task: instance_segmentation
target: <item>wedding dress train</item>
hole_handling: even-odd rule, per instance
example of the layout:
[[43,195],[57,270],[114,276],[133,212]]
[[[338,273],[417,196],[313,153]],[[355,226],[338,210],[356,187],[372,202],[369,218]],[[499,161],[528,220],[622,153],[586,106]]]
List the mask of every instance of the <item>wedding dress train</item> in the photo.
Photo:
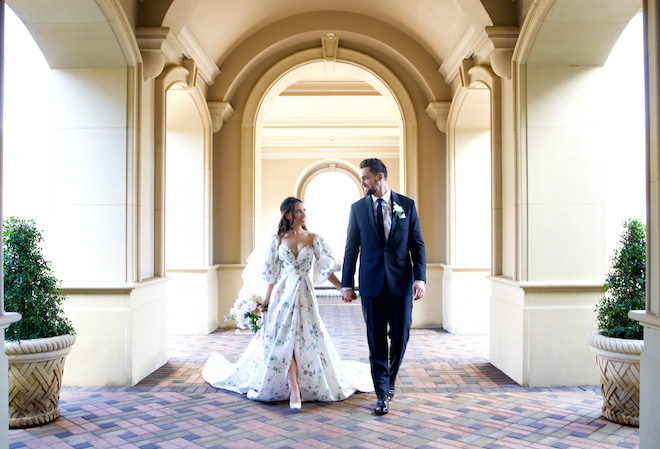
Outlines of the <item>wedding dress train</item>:
[[341,360],[320,316],[310,273],[313,267],[314,283],[322,282],[334,271],[340,270],[331,255],[329,247],[321,237],[316,235],[311,246],[306,246],[296,255],[275,236],[271,241],[263,275],[266,282],[274,284],[268,311],[265,315],[262,328],[258,330],[237,363],[232,363],[219,353],[212,353],[202,372],[204,379],[214,387],[245,394],[251,399],[263,401],[279,401],[288,400],[290,395],[287,374],[294,353],[297,366],[297,373],[302,401],[337,401],[350,397],[355,391],[370,392],[374,390],[368,363]]

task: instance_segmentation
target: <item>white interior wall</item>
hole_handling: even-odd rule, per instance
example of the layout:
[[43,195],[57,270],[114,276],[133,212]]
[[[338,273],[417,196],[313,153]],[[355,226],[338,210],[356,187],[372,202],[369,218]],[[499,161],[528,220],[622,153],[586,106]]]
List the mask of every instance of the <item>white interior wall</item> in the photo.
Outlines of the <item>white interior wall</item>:
[[127,281],[127,151],[127,118],[128,104],[127,80],[128,74],[126,68],[55,70],[51,71],[52,97],[50,115],[51,129],[48,156],[51,173],[50,184],[44,195],[48,195],[50,208],[48,222],[44,223],[45,233],[45,247],[51,255],[53,269],[64,284]]
[[456,151],[455,158],[456,242],[455,264],[462,267],[485,268],[490,268],[490,259],[491,199],[490,134],[489,130],[471,129],[456,129],[455,138]]
[[204,135],[202,129],[168,129],[167,136],[166,163],[166,235],[165,239],[166,251],[166,268],[190,268],[204,266],[204,169]]
[[491,193],[491,143],[490,90],[483,87],[460,90],[454,98],[449,120],[449,164],[450,169],[448,191],[451,203],[449,244],[450,252],[449,263],[443,266],[442,279],[442,305],[443,327],[451,333],[489,333],[490,285],[487,278],[491,271],[491,232],[493,211]]
[[607,133],[603,120],[605,113],[602,94],[604,90],[598,68],[562,66],[528,67],[527,72],[526,150],[527,154],[528,271],[527,280],[602,280],[605,265],[604,242],[605,217],[604,172],[604,150]]
[[166,286],[167,304],[167,327],[169,333],[203,334],[213,332],[219,325],[217,268],[209,266],[209,252],[207,245],[212,244],[207,238],[207,227],[209,221],[207,203],[210,195],[208,181],[210,174],[207,158],[208,144],[203,118],[190,91],[175,86],[167,90],[165,156],[165,267],[169,281]]

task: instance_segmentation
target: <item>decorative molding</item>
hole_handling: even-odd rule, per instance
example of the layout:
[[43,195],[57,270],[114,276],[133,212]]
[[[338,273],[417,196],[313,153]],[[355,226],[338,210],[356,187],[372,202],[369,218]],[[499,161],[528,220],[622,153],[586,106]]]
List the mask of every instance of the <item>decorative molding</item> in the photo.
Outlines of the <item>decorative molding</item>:
[[333,155],[329,156],[310,165],[304,170],[300,174],[296,181],[294,191],[297,197],[304,200],[304,194],[312,180],[321,174],[330,172],[341,173],[354,182],[357,191],[361,194],[362,190],[360,180],[360,173],[355,165],[340,159]]
[[181,57],[184,49],[180,43],[167,27],[138,27],[135,34],[143,61],[143,76],[145,80],[152,79],[158,77],[167,63],[174,61]]
[[449,113],[451,105],[451,101],[439,101],[430,103],[425,110],[426,114],[431,118],[431,120],[435,121],[436,125],[441,132],[446,133],[447,131],[447,120]]
[[136,30],[136,37],[140,50],[157,50],[161,51],[168,62],[173,61],[182,55],[184,49],[179,40],[171,32],[169,28],[165,27],[138,27]]
[[511,61],[520,30],[515,26],[486,26],[482,32],[478,33],[471,27],[466,29],[443,62],[438,71],[444,76],[446,82],[450,83],[456,76],[461,75],[461,83],[465,82],[461,71],[465,71],[465,60],[478,59],[474,63],[490,62],[491,66],[497,75],[503,78],[511,79]]
[[496,74],[502,78],[511,79],[511,66],[513,54],[520,30],[515,26],[489,26],[484,29],[493,48],[489,56],[492,69]]
[[510,278],[498,275],[486,276],[491,281],[495,283],[503,284],[522,289],[526,291],[531,290],[542,290],[555,291],[559,290],[566,291],[577,291],[581,290],[592,291],[602,291],[604,287],[603,281],[599,280],[558,280],[528,281],[517,281]]
[[207,103],[212,122],[212,127],[213,133],[218,132],[222,127],[225,121],[232,117],[234,110],[232,106],[228,102],[212,101],[207,101]]
[[188,70],[188,75],[186,81],[186,83],[189,89],[195,89],[196,85],[198,70],[198,66],[195,61],[196,60],[190,59],[183,59],[182,64],[183,67]]
[[470,87],[470,81],[469,72],[475,65],[475,61],[471,58],[469,59],[464,59],[461,63],[459,67],[459,73],[462,87]]
[[112,30],[115,35],[129,66],[135,67],[140,59],[139,47],[133,38],[133,29],[130,21],[126,15],[120,2],[115,0],[104,0],[95,2],[104,13]]
[[184,48],[184,52],[186,56],[195,61],[199,68],[199,73],[202,78],[208,85],[212,84],[216,76],[220,74],[220,70],[214,61],[209,55],[187,24],[182,29],[179,37],[181,44]]
[[[261,160],[280,160],[303,159],[308,159],[313,152],[315,158],[329,159],[333,158],[342,159],[347,159],[354,158],[356,154],[354,150],[348,150],[344,151],[340,149],[326,148],[317,148],[298,149],[290,149],[289,151],[267,152],[263,152],[261,156]],[[381,146],[366,147],[359,147],[364,152],[382,159],[387,158],[395,158],[399,157],[398,147],[389,149],[385,149]]]
[[648,311],[640,310],[633,310],[628,313],[628,316],[632,319],[641,323],[643,326],[655,328],[656,330],[660,330],[660,316]]
[[514,50],[520,30],[517,26],[487,26],[485,28],[488,38],[492,43],[495,49],[509,49]]
[[324,64],[326,74],[334,74],[334,67],[337,57],[338,51],[339,39],[335,37],[334,33],[327,33],[325,38],[324,36],[321,41]]
[[[165,65],[169,63],[177,64],[180,59],[195,61],[194,77],[198,73],[207,84],[211,84],[220,71],[190,28],[186,24],[177,38],[168,27],[137,27],[135,34],[144,63],[143,71],[145,80],[156,78],[162,71]],[[189,84],[195,86],[195,80]]]
[[445,80],[449,84],[458,75],[459,67],[462,60],[471,57],[475,43],[480,37],[470,25],[463,33],[456,44],[452,46],[451,50],[437,71],[442,74]]
[[305,128],[328,129],[340,129],[344,130],[351,129],[383,129],[398,130],[398,121],[394,118],[384,118],[368,116],[362,117],[332,117],[328,118],[324,117],[313,117],[291,118],[287,117],[269,118],[263,121],[263,129],[288,128]]
[[339,43],[339,39],[335,37],[334,33],[327,33],[325,38],[323,36],[322,40],[323,59],[326,61],[336,61],[337,55],[337,51]]

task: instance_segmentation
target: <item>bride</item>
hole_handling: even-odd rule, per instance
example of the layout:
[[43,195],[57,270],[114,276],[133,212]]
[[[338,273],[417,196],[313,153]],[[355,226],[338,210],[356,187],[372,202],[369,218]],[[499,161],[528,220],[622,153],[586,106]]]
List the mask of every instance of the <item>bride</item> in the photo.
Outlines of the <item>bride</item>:
[[264,322],[237,363],[231,363],[217,352],[212,353],[202,372],[204,379],[214,387],[245,394],[251,399],[263,401],[279,401],[289,399],[291,409],[301,408],[301,401],[339,401],[351,396],[356,390],[366,392],[374,391],[368,364],[341,360],[320,317],[310,273],[314,264],[314,281],[318,283],[327,279],[340,291],[341,283],[334,273],[340,269],[333,258],[329,247],[321,237],[307,231],[304,205],[300,199],[289,197],[280,204],[281,218],[277,235],[272,236],[261,276],[267,283],[264,305],[268,304],[268,311],[265,315]]

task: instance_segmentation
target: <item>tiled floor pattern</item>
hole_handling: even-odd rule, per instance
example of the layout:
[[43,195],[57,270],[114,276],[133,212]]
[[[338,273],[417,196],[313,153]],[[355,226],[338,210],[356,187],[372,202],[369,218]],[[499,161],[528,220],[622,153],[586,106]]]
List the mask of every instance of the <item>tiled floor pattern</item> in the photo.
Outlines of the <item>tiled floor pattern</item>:
[[[135,387],[119,388],[64,388],[61,397],[61,419],[43,427],[10,431],[10,448],[249,448],[538,448],[637,448],[639,443],[638,430],[605,421],[600,414],[601,398],[597,387],[567,388],[524,388],[517,385],[487,362],[488,340],[486,336],[456,336],[440,330],[416,329],[412,335],[389,415],[378,417],[371,412],[375,399],[374,394],[357,394],[340,403],[305,403],[301,411],[290,411],[287,403],[258,403],[236,394],[214,390],[201,379],[201,369],[210,352],[218,349],[231,360],[236,360],[251,338],[251,334],[220,331],[210,335],[171,337],[169,362]],[[345,305],[335,298],[321,298],[319,309],[342,358],[366,361],[368,356],[360,307],[356,304]]]

